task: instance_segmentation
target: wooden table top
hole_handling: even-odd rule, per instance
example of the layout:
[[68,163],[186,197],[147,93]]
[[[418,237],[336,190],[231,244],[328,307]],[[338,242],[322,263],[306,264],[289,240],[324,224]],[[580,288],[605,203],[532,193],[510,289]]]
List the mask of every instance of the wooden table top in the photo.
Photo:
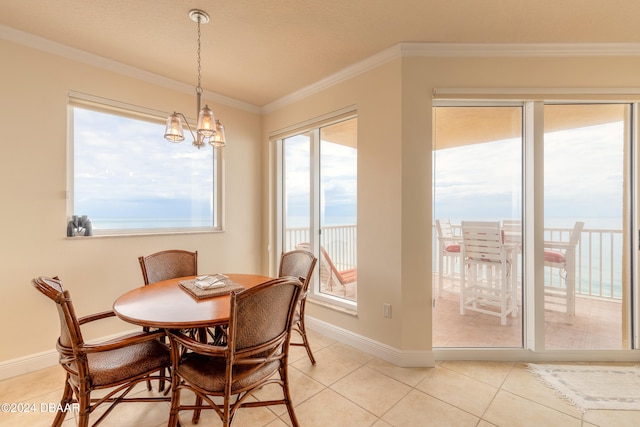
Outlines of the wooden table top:
[[[180,287],[179,282],[183,280],[195,279],[195,275],[158,282],[131,290],[119,297],[113,304],[113,309],[117,316],[127,322],[142,326],[169,329],[183,329],[212,326],[229,323],[230,297],[226,295],[197,300],[186,291]],[[227,274],[230,280],[242,285],[247,289],[272,279],[266,276],[247,274]]]

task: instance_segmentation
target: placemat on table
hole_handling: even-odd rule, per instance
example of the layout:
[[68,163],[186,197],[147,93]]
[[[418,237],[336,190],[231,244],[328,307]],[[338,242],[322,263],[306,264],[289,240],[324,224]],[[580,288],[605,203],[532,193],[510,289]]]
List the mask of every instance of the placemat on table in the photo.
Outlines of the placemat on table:
[[244,286],[235,282],[228,278],[224,279],[225,285],[209,289],[202,289],[196,286],[195,283],[196,279],[186,280],[179,282],[180,287],[193,297],[196,299],[204,299],[229,294],[233,291],[245,290]]

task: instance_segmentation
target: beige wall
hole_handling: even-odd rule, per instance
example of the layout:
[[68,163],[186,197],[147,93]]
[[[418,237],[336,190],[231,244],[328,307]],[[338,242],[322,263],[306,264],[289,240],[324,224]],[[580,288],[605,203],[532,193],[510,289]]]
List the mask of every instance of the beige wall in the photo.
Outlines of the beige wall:
[[[163,236],[94,238],[79,240],[66,240],[66,92],[72,90],[162,111],[195,112],[195,96],[181,93],[14,44],[0,41],[0,55],[3,59],[0,83],[0,103],[2,135],[0,162],[0,186],[2,197],[0,213],[1,245],[0,314],[3,326],[3,344],[0,348],[0,363],[54,349],[58,331],[57,315],[53,304],[31,286],[30,279],[39,275],[59,275],[72,295],[79,315],[109,309],[117,296],[142,283],[137,257],[159,250],[177,248],[199,251],[199,267],[202,272],[237,272],[262,273],[261,228],[261,155],[259,147],[261,120],[259,115],[220,105],[205,99],[226,125],[228,146],[225,150],[226,168],[226,229],[225,233]],[[118,327],[112,325],[94,333],[99,336],[115,333]],[[167,143],[159,134],[157,143]]]
[[[430,310],[430,210],[430,139],[425,136],[430,134],[430,122],[423,116],[431,102],[430,94],[416,98],[409,98],[405,93],[412,92],[403,81],[404,71],[403,61],[398,59],[265,116],[263,123],[264,141],[280,129],[353,105],[358,109],[358,303],[357,316],[313,304],[306,305],[308,315],[398,350],[424,351],[431,349]],[[273,146],[265,144],[265,164],[274,174]],[[391,303],[393,315],[391,319],[383,318],[383,303]],[[270,210],[272,221],[275,214],[275,195],[271,189],[271,206],[264,205]],[[420,109],[410,110],[416,103]],[[273,233],[264,236],[275,238]]]
[[[80,315],[109,308],[118,295],[142,283],[136,256],[171,247],[200,250],[200,271],[274,273],[277,259],[275,231],[274,157],[269,135],[279,130],[355,104],[358,112],[358,184],[359,266],[358,312],[356,317],[309,303],[308,315],[399,351],[428,352],[431,348],[431,276],[431,95],[434,88],[448,87],[463,88],[599,88],[640,87],[640,58],[539,57],[483,58],[406,57],[385,64],[263,116],[208,102],[225,123],[229,145],[226,149],[226,233],[215,234],[66,240],[65,230],[66,93],[73,90],[164,111],[192,111],[195,97],[6,42],[0,42],[0,56],[4,58],[0,85],[3,138],[0,177],[3,201],[0,216],[2,226],[0,308],[5,326],[3,345],[0,349],[0,363],[53,349],[58,327],[54,307],[31,287],[29,280],[36,275],[60,275],[72,293]],[[393,305],[393,319],[382,318],[382,303]],[[114,326],[94,333],[102,336],[119,330]]]
[[[313,304],[307,304],[307,314],[349,331],[395,348],[428,349],[428,334],[411,342],[403,342],[404,336],[396,331],[412,327],[405,324],[406,313],[402,309],[403,292],[403,221],[403,161],[402,129],[401,60],[396,60],[274,112],[265,115],[263,122],[265,169],[270,169],[272,182],[275,169],[272,145],[268,143],[269,136],[286,127],[351,106],[356,106],[358,117],[358,307],[356,316]],[[265,208],[270,210],[271,227],[275,227],[275,192],[265,184],[264,192],[271,191],[269,200],[265,200]],[[392,304],[393,318],[387,319],[382,317],[383,302]],[[422,310],[415,312],[423,325],[428,324],[428,312]],[[430,285],[424,273],[416,284],[424,289]],[[276,247],[276,240],[271,240],[272,247]],[[265,236],[275,238],[274,232]],[[427,235],[420,239],[426,241]]]
[[[354,317],[325,307],[308,304],[307,312],[311,316],[389,346],[399,351],[427,351],[431,349],[431,150],[432,138],[431,113],[432,93],[435,88],[610,88],[640,88],[640,57],[456,57],[422,57],[399,59],[303,99],[277,111],[265,115],[263,123],[265,174],[270,170],[273,178],[274,164],[272,147],[267,144],[269,135],[279,130],[350,105],[356,105],[358,110],[358,254],[358,315]],[[273,190],[265,205],[271,216],[265,219],[265,239],[275,246],[274,224],[275,200]],[[393,319],[383,319],[381,306],[385,301],[393,305]],[[262,191],[270,191],[269,184],[265,183]]]

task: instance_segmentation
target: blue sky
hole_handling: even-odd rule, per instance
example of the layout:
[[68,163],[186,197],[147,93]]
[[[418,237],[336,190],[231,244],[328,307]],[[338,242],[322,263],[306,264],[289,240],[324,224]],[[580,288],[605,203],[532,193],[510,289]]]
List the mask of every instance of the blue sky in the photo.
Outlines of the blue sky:
[[[623,171],[623,140],[624,124],[620,122],[549,133],[545,134],[545,218],[566,218],[569,225],[579,218],[610,217],[621,218],[622,212]],[[469,219],[500,219],[520,216],[521,193],[521,143],[519,138],[446,149],[436,151],[434,165],[435,175],[434,218]]]

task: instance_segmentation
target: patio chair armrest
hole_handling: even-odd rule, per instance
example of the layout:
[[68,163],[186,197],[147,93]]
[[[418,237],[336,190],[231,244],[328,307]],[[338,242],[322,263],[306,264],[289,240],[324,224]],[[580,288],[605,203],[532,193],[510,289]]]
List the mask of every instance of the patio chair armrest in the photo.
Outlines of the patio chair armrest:
[[570,244],[569,242],[557,241],[545,241],[544,244],[544,248],[547,249],[566,249],[571,248],[575,245]]
[[85,316],[78,318],[78,323],[81,325],[98,320],[116,316],[115,315],[115,313],[111,310],[107,311],[105,311]]
[[80,350],[89,353],[100,352],[112,350],[125,347],[136,344],[161,338],[165,336],[165,332],[161,330],[150,332],[140,332],[126,335],[113,339],[97,343],[85,343]]
[[203,343],[175,330],[169,330],[165,333],[172,341],[176,342],[190,350],[200,354],[214,356],[225,356],[228,351],[228,346],[219,346]]

